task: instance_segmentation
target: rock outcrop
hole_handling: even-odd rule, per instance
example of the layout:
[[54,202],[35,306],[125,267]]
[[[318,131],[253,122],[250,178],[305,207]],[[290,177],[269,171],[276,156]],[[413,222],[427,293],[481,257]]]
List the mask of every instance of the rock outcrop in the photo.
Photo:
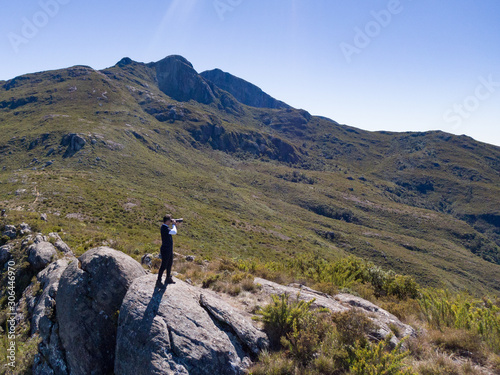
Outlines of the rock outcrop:
[[63,156],[64,158],[73,156],[74,154],[83,148],[86,144],[86,140],[80,135],[72,133],[68,134],[66,134],[62,139],[60,144],[64,147],[67,147],[65,152]]
[[148,275],[135,280],[125,296],[120,312],[116,350],[115,373],[124,374],[162,374],[171,372],[177,374],[242,374],[251,362],[250,358],[268,346],[267,336],[257,329],[236,309],[205,291],[178,280],[167,288],[155,288],[155,275]]
[[56,258],[57,254],[56,248],[50,242],[42,241],[35,242],[28,249],[28,261],[34,269],[38,271],[44,268]]
[[41,339],[38,349],[39,353],[36,357],[33,369],[33,374],[45,374],[68,375],[69,371],[59,335],[59,325],[55,319],[56,309],[56,298],[58,290],[60,278],[62,274],[70,262],[77,262],[76,258],[64,258],[53,263],[38,273],[36,282],[40,283],[39,287],[42,291],[41,295],[33,295],[33,293],[27,293],[25,297],[30,312],[32,316],[31,321],[31,330],[32,334],[38,333]]
[[56,300],[57,306],[57,320],[59,324],[59,333],[66,355],[67,361],[71,374],[105,374],[113,371],[114,356],[116,339],[116,323],[123,298],[133,280],[146,274],[141,265],[130,257],[120,252],[107,247],[99,247],[86,252],[76,261],[70,263],[62,275]]
[[193,100],[205,104],[209,104],[215,101],[216,97],[212,89],[205,79],[202,78],[195,70],[190,62],[181,56],[172,55],[161,60],[154,64],[156,71],[158,85],[161,91],[172,98],[179,101],[186,101]]
[[[123,375],[160,374],[169,373],[183,375],[244,374],[262,350],[269,348],[269,339],[252,319],[256,306],[270,303],[272,295],[288,294],[306,301],[314,299],[314,306],[328,309],[335,313],[357,309],[365,313],[374,323],[375,327],[370,334],[373,340],[383,339],[395,331],[399,333],[390,340],[395,346],[403,336],[415,336],[415,331],[381,308],[361,298],[346,294],[332,296],[295,284],[285,286],[260,278],[253,281],[261,286],[240,300],[178,280],[173,284],[160,287],[156,285],[156,275],[148,274],[139,263],[124,253],[105,247],[91,249],[78,258],[73,257],[71,251],[55,233],[50,235],[64,252],[65,256],[46,265],[26,289],[16,308],[16,319],[20,321],[30,319],[31,335],[38,335],[40,341],[32,370],[35,375],[105,374],[112,373]],[[23,247],[33,240],[29,255],[48,245],[47,238],[39,234],[26,236]],[[3,251],[10,252],[10,247],[2,246]]]
[[229,132],[221,125],[213,124],[208,123],[200,126],[193,126],[187,129],[194,139],[202,144],[208,144],[214,149],[230,153],[245,153],[252,154],[256,156],[265,156],[273,160],[277,160],[292,163],[296,163],[301,160],[300,151],[292,144],[280,138],[261,134],[256,132],[248,133],[237,132],[233,131]]
[[1,266],[11,258],[11,251],[12,249],[10,245],[8,244],[6,245],[0,246],[0,266]]
[[201,76],[215,84],[219,88],[228,92],[233,95],[235,99],[244,104],[255,107],[276,109],[289,108],[288,105],[272,97],[264,92],[258,87],[249,82],[218,69],[201,72]]
[[55,239],[54,246],[55,248],[61,252],[66,256],[72,256],[74,255],[72,251],[69,246],[65,243],[57,233],[49,233],[49,237]]

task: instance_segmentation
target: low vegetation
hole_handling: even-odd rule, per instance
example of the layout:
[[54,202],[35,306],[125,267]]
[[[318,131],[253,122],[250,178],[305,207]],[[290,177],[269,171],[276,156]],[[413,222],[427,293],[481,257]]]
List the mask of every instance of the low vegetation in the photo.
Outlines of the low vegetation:
[[[312,308],[312,302],[299,301],[298,296],[276,295],[270,304],[256,308],[255,313],[270,338],[272,345],[270,350],[261,354],[251,369],[252,374],[437,374],[445,373],[470,374],[500,370],[500,300],[493,298],[477,298],[465,293],[422,287],[411,277],[384,270],[372,263],[353,256],[329,261],[308,254],[284,262],[264,261],[258,259],[212,258],[178,256],[173,265],[179,279],[236,297],[259,292],[259,285],[254,283],[254,277],[262,277],[286,284],[297,281],[327,293],[347,292],[364,297],[393,313],[404,322],[412,325],[419,333],[417,338],[403,338],[395,348],[388,341],[372,342],[367,334],[374,324],[365,315],[357,311],[337,313]],[[38,343],[36,336],[29,338],[29,324],[17,327],[18,356],[24,358],[14,374],[28,374]],[[6,359],[7,341],[4,332],[0,345],[0,354]],[[23,264],[23,253],[14,245],[13,253],[18,264]],[[2,326],[6,327],[6,299],[2,298],[3,310]],[[157,272],[160,263],[153,257],[151,272]],[[30,274],[27,264],[24,268],[28,278]],[[399,333],[394,326],[394,334],[399,337]],[[34,283],[33,294],[38,289]],[[154,248],[148,248],[155,255]]]
[[[357,311],[337,313],[312,308],[312,302],[299,301],[298,296],[275,295],[269,305],[257,308],[255,314],[270,338],[272,345],[270,351],[262,353],[251,370],[251,374],[404,374],[479,374],[498,373],[500,369],[500,348],[499,344],[500,302],[498,298],[476,298],[469,294],[452,292],[447,290],[421,287],[410,277],[383,270],[366,261],[351,256],[337,261],[315,261],[310,257],[282,263],[278,266],[275,262],[263,262],[256,260],[215,259],[209,262],[198,259],[192,262],[179,258],[174,267],[179,273],[177,277],[198,285],[235,296],[258,292],[258,285],[253,284],[253,277],[262,277],[286,284],[297,281],[331,294],[341,291],[365,297],[397,316],[402,321],[413,326],[419,334],[416,338],[404,337],[396,347],[390,345],[388,339],[378,342],[372,342],[367,334],[374,324],[362,313]],[[334,270],[327,283],[317,278],[320,269]],[[400,337],[400,333],[393,327],[394,336]],[[308,277],[303,270],[309,270]],[[336,272],[344,277],[335,276]]]

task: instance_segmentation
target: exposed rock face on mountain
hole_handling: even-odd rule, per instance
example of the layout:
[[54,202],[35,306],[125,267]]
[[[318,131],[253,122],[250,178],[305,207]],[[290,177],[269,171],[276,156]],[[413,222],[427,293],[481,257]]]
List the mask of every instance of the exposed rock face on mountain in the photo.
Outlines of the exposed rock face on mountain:
[[189,130],[194,139],[203,144],[209,144],[212,148],[232,153],[237,152],[242,152],[258,156],[266,156],[274,160],[278,160],[286,162],[295,163],[300,160],[300,151],[293,145],[285,141],[280,138],[264,136],[259,133],[251,133],[229,132],[222,126],[214,124],[207,124],[197,127],[193,127]]
[[254,85],[249,82],[218,69],[201,72],[201,76],[212,82],[218,87],[230,93],[240,102],[247,105],[255,107],[276,109],[289,108],[289,106],[285,103],[275,99],[261,90],[260,88]]
[[210,86],[194,69],[191,63],[181,56],[172,55],[154,64],[156,71],[158,83],[160,90],[169,96],[179,101],[185,101],[194,100],[204,104],[208,104],[215,101],[215,94]]
[[64,136],[61,141],[61,146],[63,146],[67,147],[63,157],[69,157],[73,156],[73,155],[84,147],[86,143],[86,141],[82,136],[77,134],[72,133]]
[[140,264],[128,256],[122,253],[107,247],[100,247],[87,251],[78,260],[71,263],[62,275],[56,300],[57,304],[57,320],[59,324],[59,332],[65,351],[68,364],[72,374],[105,374],[113,371],[114,353],[116,339],[116,321],[124,295],[134,279],[146,273]]
[[267,337],[244,318],[237,310],[219,299],[208,296],[208,293],[181,281],[164,289],[155,287],[156,276],[150,275],[136,279],[125,296],[120,312],[116,351],[115,372],[121,374],[160,374],[170,371],[179,374],[241,374],[251,362],[249,356],[257,354],[268,346]]

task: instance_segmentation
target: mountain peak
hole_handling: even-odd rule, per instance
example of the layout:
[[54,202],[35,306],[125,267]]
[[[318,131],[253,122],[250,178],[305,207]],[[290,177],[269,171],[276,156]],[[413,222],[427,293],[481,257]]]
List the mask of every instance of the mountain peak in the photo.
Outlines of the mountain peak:
[[131,58],[127,57],[124,57],[116,64],[117,66],[122,67],[130,64],[134,62]]
[[190,63],[187,59],[180,55],[170,55],[155,63],[158,64],[171,64],[175,62],[187,65],[189,67],[194,70],[192,63]]
[[188,60],[181,56],[177,55],[171,55],[155,63],[156,74],[160,90],[174,99],[180,101],[188,101],[192,99],[204,104],[210,104],[216,99],[213,91],[209,84],[199,75]]

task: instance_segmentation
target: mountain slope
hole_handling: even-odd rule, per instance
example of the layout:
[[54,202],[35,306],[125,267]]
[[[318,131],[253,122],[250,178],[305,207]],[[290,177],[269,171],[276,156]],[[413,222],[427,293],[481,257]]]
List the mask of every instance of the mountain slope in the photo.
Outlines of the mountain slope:
[[65,228],[68,243],[79,252],[105,242],[132,255],[157,250],[157,221],[167,211],[187,219],[176,247],[206,257],[227,256],[275,261],[307,255],[329,259],[354,254],[401,273],[412,274],[422,284],[470,290],[476,293],[498,292],[500,283],[500,148],[442,132],[408,133],[369,132],[343,125],[285,105],[270,109],[263,105],[259,90],[253,101],[238,94],[252,95],[254,86],[230,75],[223,83],[206,72],[199,75],[188,61],[179,56],[170,56],[158,62],[145,64],[126,58],[113,67],[99,71],[82,66],[21,76],[0,84],[0,201],[12,217],[49,213],[49,225]]

